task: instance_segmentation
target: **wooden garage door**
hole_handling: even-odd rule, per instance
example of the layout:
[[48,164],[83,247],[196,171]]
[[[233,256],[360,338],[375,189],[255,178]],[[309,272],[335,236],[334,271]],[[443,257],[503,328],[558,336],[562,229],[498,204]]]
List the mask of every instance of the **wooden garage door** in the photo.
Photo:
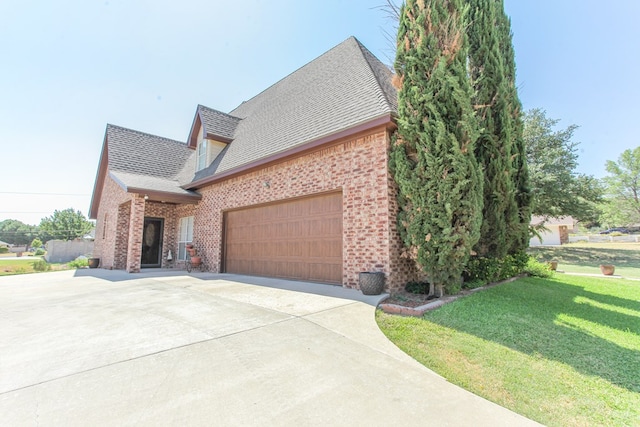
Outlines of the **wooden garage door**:
[[225,213],[225,272],[272,277],[342,284],[342,197],[341,192],[233,211]]

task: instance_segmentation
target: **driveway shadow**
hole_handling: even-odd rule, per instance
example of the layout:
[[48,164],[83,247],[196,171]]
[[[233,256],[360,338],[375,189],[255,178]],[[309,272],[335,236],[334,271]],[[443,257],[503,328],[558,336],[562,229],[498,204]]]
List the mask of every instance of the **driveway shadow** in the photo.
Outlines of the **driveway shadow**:
[[145,269],[138,273],[128,273],[123,270],[111,270],[99,269],[77,269],[73,277],[92,277],[113,282],[120,282],[146,279],[187,276],[192,279],[205,281],[222,280],[251,285],[274,288],[331,297],[363,302],[375,307],[388,296],[387,292],[379,295],[365,295],[358,290],[344,287],[337,285],[262,277],[222,273],[195,272],[189,273],[185,270],[175,269]]

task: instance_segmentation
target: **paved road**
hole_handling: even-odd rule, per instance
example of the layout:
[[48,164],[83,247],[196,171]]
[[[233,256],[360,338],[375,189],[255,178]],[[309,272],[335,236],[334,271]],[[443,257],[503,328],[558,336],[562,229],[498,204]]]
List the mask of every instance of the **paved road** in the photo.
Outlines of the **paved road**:
[[359,292],[332,286],[225,275],[197,274],[189,276],[173,270],[134,274],[102,270],[78,270],[0,278],[0,412],[3,426],[196,425],[432,425],[515,426],[535,423],[452,385],[403,353],[385,338],[375,324],[374,313],[377,297],[363,297]]

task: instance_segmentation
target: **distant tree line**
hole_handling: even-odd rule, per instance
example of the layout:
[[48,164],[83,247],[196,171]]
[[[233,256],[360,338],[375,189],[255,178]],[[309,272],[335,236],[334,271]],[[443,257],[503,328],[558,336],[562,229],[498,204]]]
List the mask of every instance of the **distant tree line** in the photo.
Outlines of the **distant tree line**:
[[35,239],[44,242],[54,239],[65,240],[71,240],[83,237],[93,229],[94,224],[90,221],[79,211],[70,208],[60,211],[56,210],[51,216],[42,219],[39,226],[29,225],[17,220],[11,219],[5,220],[0,222],[0,241],[15,245],[30,245]]

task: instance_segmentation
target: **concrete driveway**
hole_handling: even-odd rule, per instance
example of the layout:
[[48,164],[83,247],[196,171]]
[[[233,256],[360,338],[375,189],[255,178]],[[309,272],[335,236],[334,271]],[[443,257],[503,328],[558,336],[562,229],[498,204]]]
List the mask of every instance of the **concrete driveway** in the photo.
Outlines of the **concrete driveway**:
[[102,270],[80,270],[0,278],[0,412],[3,426],[172,425],[451,425],[496,426],[535,425],[531,421],[452,385],[413,360],[387,340],[373,320],[377,297],[364,297],[359,292],[332,286],[239,276],[160,271],[136,274]]

